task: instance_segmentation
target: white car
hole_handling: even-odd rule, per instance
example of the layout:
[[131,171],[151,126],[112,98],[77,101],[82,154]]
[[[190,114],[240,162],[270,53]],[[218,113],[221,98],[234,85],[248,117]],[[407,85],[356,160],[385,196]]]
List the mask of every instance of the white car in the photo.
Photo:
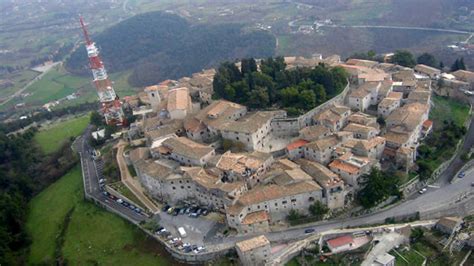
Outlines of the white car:
[[116,200],[117,203],[122,204],[123,202],[123,200],[119,198],[119,199]]
[[425,191],[421,190],[420,189],[419,194],[423,194],[424,192]]

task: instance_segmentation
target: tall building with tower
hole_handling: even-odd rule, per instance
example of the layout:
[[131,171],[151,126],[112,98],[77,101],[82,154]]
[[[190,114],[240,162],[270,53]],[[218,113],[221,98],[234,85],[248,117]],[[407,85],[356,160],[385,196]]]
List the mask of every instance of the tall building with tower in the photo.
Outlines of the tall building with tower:
[[101,106],[101,112],[104,116],[107,124],[121,126],[125,124],[124,114],[122,108],[122,104],[119,99],[119,98],[115,92],[109,79],[104,65],[99,55],[99,51],[95,44],[91,39],[88,33],[86,26],[82,17],[80,17],[80,22],[86,43],[86,47],[91,70],[93,75],[93,81],[96,88]]

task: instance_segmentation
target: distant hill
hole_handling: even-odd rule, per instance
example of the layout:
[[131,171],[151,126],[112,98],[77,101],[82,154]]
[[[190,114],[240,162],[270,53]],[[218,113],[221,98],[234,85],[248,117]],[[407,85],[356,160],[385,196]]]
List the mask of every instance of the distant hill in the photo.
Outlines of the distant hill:
[[[133,69],[133,72],[129,79],[129,83],[134,86],[144,86],[156,83],[165,79],[174,79],[191,74],[207,67],[216,66],[222,61],[246,57],[255,57],[259,58],[272,56],[275,52],[276,40],[271,33],[264,31],[252,31],[245,29],[243,25],[231,24],[209,25],[200,24],[196,25],[191,24],[179,16],[162,12],[151,12],[132,17],[123,21],[99,34],[93,38],[101,49],[101,55],[109,72],[114,72]],[[78,74],[85,74],[89,72],[85,48],[80,48],[73,53],[66,63],[68,71]]]

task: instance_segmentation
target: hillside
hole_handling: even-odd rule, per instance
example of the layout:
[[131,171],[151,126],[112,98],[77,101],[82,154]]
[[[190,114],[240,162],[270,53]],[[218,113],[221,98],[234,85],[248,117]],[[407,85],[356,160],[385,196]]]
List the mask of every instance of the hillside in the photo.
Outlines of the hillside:
[[[177,15],[160,12],[151,12],[135,16],[122,22],[93,37],[101,49],[102,57],[110,73],[130,69],[134,69],[128,81],[134,86],[143,86],[155,83],[168,78],[174,79],[191,74],[205,68],[216,65],[222,61],[245,57],[268,57],[274,54],[276,40],[271,33],[264,31],[250,31],[238,24],[229,24],[211,25],[201,24],[193,25]],[[86,53],[82,47],[73,53],[66,63],[67,70],[77,74],[88,74]]]

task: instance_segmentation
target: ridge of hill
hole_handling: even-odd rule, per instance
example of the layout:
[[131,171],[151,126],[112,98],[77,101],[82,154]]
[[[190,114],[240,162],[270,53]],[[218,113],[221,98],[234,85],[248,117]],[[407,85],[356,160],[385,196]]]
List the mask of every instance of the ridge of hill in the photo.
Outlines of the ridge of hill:
[[[276,44],[275,36],[266,31],[248,30],[241,24],[221,24],[217,25],[199,24],[194,25],[176,15],[163,12],[148,12],[123,21],[99,34],[93,38],[101,49],[101,55],[109,72],[114,72],[133,69],[128,82],[134,86],[144,86],[156,83],[165,79],[173,79],[188,75],[209,67],[215,66],[222,61],[248,57],[268,57],[274,55]],[[67,70],[76,74],[84,74],[89,73],[85,49],[82,47],[74,51],[66,63]]]

